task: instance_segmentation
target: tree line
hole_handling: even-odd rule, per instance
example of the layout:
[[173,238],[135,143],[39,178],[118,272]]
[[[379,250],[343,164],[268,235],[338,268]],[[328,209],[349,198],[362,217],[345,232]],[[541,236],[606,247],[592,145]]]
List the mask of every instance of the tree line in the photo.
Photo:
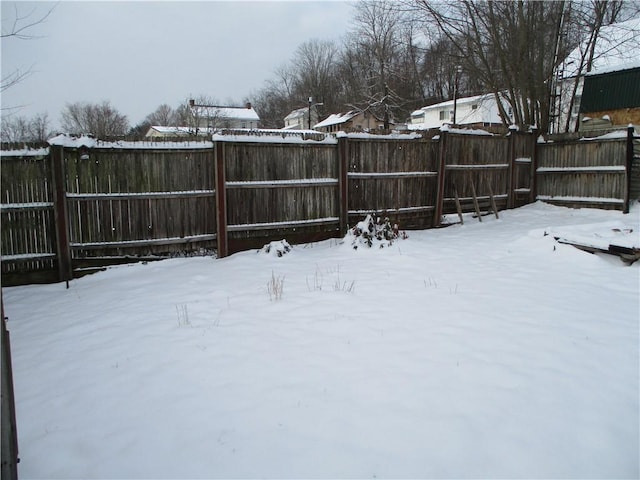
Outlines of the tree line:
[[[504,123],[547,132],[556,112],[554,90],[564,59],[577,45],[585,45],[578,70],[582,73],[590,71],[601,27],[637,16],[640,11],[640,2],[623,0],[495,1],[460,0],[453,2],[437,2],[430,0],[379,0],[355,2],[351,27],[342,39],[335,41],[312,39],[299,45],[291,59],[274,70],[273,77],[266,80],[262,88],[249,96],[265,128],[281,128],[286,115],[293,110],[307,106],[310,98],[317,103],[321,116],[349,110],[368,111],[386,122],[405,122],[413,110],[452,98],[455,88],[460,96],[490,93],[496,96]],[[107,101],[97,104],[79,102],[67,105],[61,115],[62,130],[70,132],[90,132],[101,138],[126,135],[143,136],[151,125],[186,126],[189,113],[186,100],[175,108],[164,103],[134,126]],[[47,136],[48,115],[42,114],[30,119],[14,116],[2,117],[2,141],[43,140]],[[200,94],[195,101],[202,104],[217,104],[212,98]],[[561,127],[567,132],[575,127],[568,122]]]

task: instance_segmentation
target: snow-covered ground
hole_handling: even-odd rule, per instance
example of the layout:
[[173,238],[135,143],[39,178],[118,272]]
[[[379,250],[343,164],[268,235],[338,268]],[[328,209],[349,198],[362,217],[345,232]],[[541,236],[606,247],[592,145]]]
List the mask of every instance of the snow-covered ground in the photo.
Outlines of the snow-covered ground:
[[385,249],[352,248],[335,240],[296,246],[288,253],[243,252],[224,259],[190,258],[118,267],[71,282],[68,291],[63,284],[7,288],[2,291],[11,334],[22,478],[451,478],[474,477],[639,478],[639,367],[640,261],[628,267],[618,257],[590,254],[553,240],[555,230],[565,237],[609,237],[623,244],[640,246],[640,207],[636,204],[629,215],[610,211],[574,210],[537,203],[526,207],[444,229],[419,231]]

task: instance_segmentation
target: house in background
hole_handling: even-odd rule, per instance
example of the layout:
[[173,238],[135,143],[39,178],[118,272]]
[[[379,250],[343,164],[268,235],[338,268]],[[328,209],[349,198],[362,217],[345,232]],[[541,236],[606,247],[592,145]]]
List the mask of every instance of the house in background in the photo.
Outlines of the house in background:
[[330,133],[334,133],[340,131],[368,131],[384,129],[384,121],[380,119],[368,110],[361,111],[357,110],[352,110],[345,113],[332,114],[320,122],[314,125],[313,129],[323,132]]
[[190,119],[188,127],[192,128],[196,132],[201,129],[209,129],[213,131],[219,129],[225,128],[236,129],[257,129],[260,119],[257,113],[249,102],[243,107],[204,105],[196,104],[194,100],[189,100]]
[[193,127],[173,126],[150,126],[144,138],[155,139],[196,136],[204,137],[214,134],[215,130],[211,128],[200,128],[196,131]]
[[[456,125],[471,127],[487,127],[503,125],[494,94],[486,94],[477,96],[458,98],[455,103],[456,117],[455,121]],[[454,101],[451,100],[424,107],[411,113],[411,121],[407,128],[411,130],[424,130],[442,127],[443,125],[453,123],[454,111]],[[505,110],[509,112],[509,107],[505,105]]]
[[[158,126],[150,126],[144,138],[158,139],[162,138],[181,137],[186,136],[193,135],[193,131],[187,127]],[[206,130],[203,129],[201,134],[207,134]]]
[[630,20],[602,27],[593,52],[593,59],[590,65],[584,64],[589,45],[585,42],[574,49],[556,70],[555,107],[552,112],[551,126],[553,133],[568,131],[585,130],[640,123],[640,106],[638,89],[640,88],[640,18]]
[[625,126],[631,124],[640,125],[640,67],[597,74],[589,74],[585,76],[579,110],[579,131],[585,131],[614,126]]
[[310,107],[305,107],[294,110],[287,115],[284,119],[285,124],[284,129],[291,130],[308,130],[319,122],[319,118],[316,105]]

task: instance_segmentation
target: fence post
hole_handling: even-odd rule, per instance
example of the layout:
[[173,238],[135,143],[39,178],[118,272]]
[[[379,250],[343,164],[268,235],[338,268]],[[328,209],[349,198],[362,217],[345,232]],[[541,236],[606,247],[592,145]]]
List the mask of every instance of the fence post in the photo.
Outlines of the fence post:
[[213,150],[214,154],[215,182],[216,214],[217,257],[222,258],[228,256],[227,208],[226,205],[226,183],[225,160],[225,155],[224,142],[214,142]]
[[18,454],[17,428],[15,410],[15,405],[9,333],[6,326],[2,296],[0,291],[1,316],[2,314],[0,332],[1,358],[0,362],[1,368],[1,420],[0,424],[1,428],[1,478],[9,480],[17,480],[17,465],[19,461]]
[[628,215],[630,206],[630,195],[632,176],[632,172],[634,153],[634,129],[633,125],[629,125],[627,129],[626,154],[626,176],[625,189],[623,213]]
[[72,279],[72,267],[68,223],[68,216],[66,194],[64,151],[63,145],[50,145],[50,152],[52,164],[54,197],[54,204],[56,235],[57,256],[59,275],[59,280],[67,282]]
[[444,192],[447,148],[447,132],[441,129],[439,139],[439,149],[438,170],[436,202],[434,216],[432,224],[434,228],[440,226],[442,217],[443,209]]
[[338,174],[339,196],[339,217],[340,235],[345,235],[348,228],[348,165],[349,161],[348,157],[349,153],[348,146],[348,139],[345,135],[338,138]]
[[529,141],[531,158],[531,162],[529,182],[529,186],[530,190],[529,195],[529,203],[535,203],[537,196],[537,176],[538,154],[538,129],[532,129],[530,135]]
[[514,207],[515,199],[515,191],[516,181],[515,177],[516,173],[515,156],[515,145],[517,128],[514,126],[510,126],[508,139],[509,143],[508,147],[509,153],[509,169],[508,186],[507,209],[511,209]]

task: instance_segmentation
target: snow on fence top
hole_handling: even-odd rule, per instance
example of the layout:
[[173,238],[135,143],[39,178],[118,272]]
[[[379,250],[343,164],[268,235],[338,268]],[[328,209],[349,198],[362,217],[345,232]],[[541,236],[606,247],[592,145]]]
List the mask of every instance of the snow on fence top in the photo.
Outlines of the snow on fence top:
[[335,145],[337,142],[335,138],[327,134],[311,130],[291,130],[269,129],[231,129],[227,130],[223,130],[218,133],[213,134],[212,141],[217,142],[238,142],[261,143],[276,143],[299,144],[320,144]]
[[404,140],[408,140],[419,139],[423,138],[421,134],[415,133],[398,133],[394,132],[387,134],[377,134],[362,132],[357,132],[347,133],[340,131],[342,132],[337,132],[336,137],[339,138],[362,139],[377,140],[381,139]]
[[0,157],[46,157],[49,153],[49,147],[33,148],[26,146],[22,149],[2,150],[0,152]]
[[[560,134],[557,139],[553,136],[546,139],[541,135],[537,140],[537,144],[554,143],[556,140],[561,141],[592,141],[615,140],[627,139],[629,127],[635,127],[632,125],[626,128],[622,127],[611,127],[615,130],[605,132],[600,135],[592,137],[586,135],[592,134],[595,132],[580,132],[571,136],[567,136],[567,134]],[[634,129],[633,135],[638,136],[637,129]]]
[[474,135],[487,136],[493,136],[495,135],[485,130],[477,129],[466,129],[454,128],[447,124],[446,124],[439,128],[441,132],[446,132],[454,134]]
[[194,149],[212,148],[213,143],[207,140],[163,141],[105,141],[96,139],[87,135],[76,136],[65,134],[61,134],[48,140],[48,143],[53,146],[62,146],[66,148],[80,148],[84,147],[89,148],[112,149]]

